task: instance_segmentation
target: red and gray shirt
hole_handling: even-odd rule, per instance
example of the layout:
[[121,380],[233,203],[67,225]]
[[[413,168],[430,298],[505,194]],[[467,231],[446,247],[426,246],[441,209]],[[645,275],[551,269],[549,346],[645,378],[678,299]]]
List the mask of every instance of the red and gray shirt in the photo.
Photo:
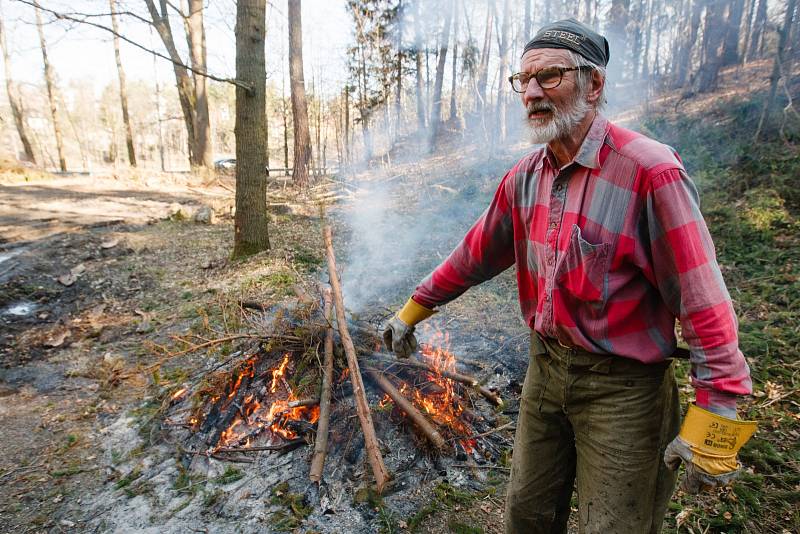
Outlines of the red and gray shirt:
[[674,150],[649,138],[613,124],[598,115],[573,162],[559,169],[552,154],[545,147],[521,159],[504,177],[490,205],[450,256],[419,285],[412,299],[429,309],[449,302],[472,286],[489,279],[516,264],[520,306],[526,323],[541,334],[595,353],[619,355],[648,363],[662,361],[676,350],[675,319],[680,318],[682,333],[689,346],[697,404],[723,411],[735,410],[735,395],[749,394],[752,388],[748,366],[738,346],[737,319],[716,259],[713,244],[700,210],[697,191]]

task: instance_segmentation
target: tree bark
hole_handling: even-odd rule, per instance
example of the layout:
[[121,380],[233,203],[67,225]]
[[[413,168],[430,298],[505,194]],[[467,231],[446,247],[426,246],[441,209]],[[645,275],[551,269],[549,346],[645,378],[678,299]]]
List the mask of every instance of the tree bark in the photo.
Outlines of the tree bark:
[[721,61],[723,67],[735,64],[739,62],[739,51],[740,31],[744,8],[744,0],[732,0],[728,7],[728,14]]
[[194,152],[195,128],[195,95],[192,81],[177,50],[168,17],[167,0],[160,0],[159,6],[160,10],[155,7],[154,0],[144,0],[150,14],[154,27],[159,35],[172,61],[181,108],[187,133],[187,146],[190,164],[196,163],[196,157]]
[[371,416],[370,408],[365,395],[363,382],[353,342],[348,330],[341,286],[336,266],[330,226],[325,226],[324,231],[324,238],[331,285],[333,293],[337,323],[348,364],[358,416],[364,434],[367,457],[376,480],[377,491],[380,493],[390,478],[383,461]]
[[524,19],[523,25],[523,29],[522,42],[526,43],[534,36],[531,33],[531,0],[525,0]]
[[453,9],[454,27],[452,63],[452,73],[450,103],[449,119],[454,126],[460,129],[457,104],[458,58],[459,21],[459,0],[453,0]]
[[442,92],[445,66],[448,48],[449,38],[453,12],[453,0],[450,4],[446,12],[444,24],[438,56],[432,106],[431,119],[431,130],[429,146],[433,148],[441,125]]
[[236,149],[236,202],[234,247],[233,256],[240,257],[253,254],[270,248],[266,207],[265,138],[265,89],[266,77],[265,54],[266,0],[237,0],[235,36],[236,42],[236,78],[250,85],[252,91],[236,86],[236,108],[235,127]]
[[403,70],[403,60],[404,56],[403,45],[403,5],[401,0],[398,4],[398,12],[399,16],[396,31],[396,36],[397,56],[395,78],[395,120],[396,124],[395,135],[395,139],[399,139],[402,120],[402,92]]
[[24,158],[31,163],[36,163],[36,161],[31,142],[28,136],[24,112],[19,94],[11,72],[10,58],[2,16],[0,13],[0,45],[3,50],[3,57],[4,63],[6,88],[9,102],[17,131],[23,146]]
[[63,172],[67,171],[61,127],[57,112],[55,79],[48,57],[40,10],[37,4],[35,9],[36,15],[36,21],[44,67],[44,71],[48,97],[55,137],[60,170]]
[[301,0],[288,0],[289,48],[291,101],[294,131],[294,144],[293,183],[297,186],[303,188],[308,186],[309,178],[308,167],[311,154],[307,103],[304,82],[302,48]]
[[213,152],[206,76],[197,73],[207,71],[207,58],[206,37],[204,25],[203,0],[188,0],[189,12],[187,16],[187,36],[193,70],[192,75],[194,86],[195,103],[194,108],[195,129],[193,157],[192,165],[209,168],[213,167]]
[[109,0],[109,4],[111,15],[112,28],[114,32],[113,40],[115,57],[118,73],[120,102],[126,138],[126,142],[129,164],[133,167],[137,166],[131,123],[129,115],[126,80],[120,53],[120,41],[117,34],[119,33],[116,9],[116,0]]

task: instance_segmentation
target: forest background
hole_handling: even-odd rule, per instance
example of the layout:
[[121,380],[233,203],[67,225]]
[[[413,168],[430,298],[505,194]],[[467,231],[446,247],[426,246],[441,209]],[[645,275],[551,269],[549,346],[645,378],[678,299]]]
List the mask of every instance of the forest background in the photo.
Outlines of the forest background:
[[[762,429],[741,454],[746,468],[739,485],[707,498],[678,495],[669,514],[669,529],[687,532],[792,532],[800,530],[800,406],[799,402],[800,296],[797,175],[800,116],[795,106],[800,38],[798,0],[365,0],[329,1],[201,0],[1,0],[4,95],[0,95],[0,143],[4,206],[29,202],[28,190],[50,183],[72,192],[108,177],[167,197],[170,186],[187,183],[237,195],[224,212],[234,215],[208,231],[175,223],[179,216],[145,228],[111,227],[135,251],[140,263],[117,257],[113,272],[134,271],[145,289],[123,298],[100,290],[59,309],[59,299],[78,298],[53,280],[76,258],[81,241],[67,233],[43,237],[17,236],[18,219],[0,217],[3,340],[0,398],[17,409],[0,411],[0,417],[30,422],[30,433],[38,431],[46,416],[19,417],[20,410],[53,410],[35,384],[44,361],[66,381],[81,375],[99,383],[102,400],[92,400],[90,416],[64,411],[47,421],[48,437],[35,445],[76,470],[67,476],[49,474],[63,492],[78,485],[92,443],[81,438],[103,413],[117,413],[150,395],[167,395],[168,387],[152,378],[139,385],[117,379],[153,365],[141,348],[123,344],[142,334],[164,344],[177,326],[195,328],[216,318],[203,287],[218,287],[232,302],[249,290],[266,302],[281,300],[292,283],[319,276],[318,201],[312,192],[325,183],[356,194],[342,196],[351,238],[345,248],[351,309],[400,305],[417,280],[446,254],[481,209],[503,172],[526,150],[525,115],[505,78],[516,70],[522,47],[542,23],[573,16],[608,36],[611,48],[606,115],[677,148],[703,195],[703,206],[741,322],[741,345],[754,372],[754,394],[740,414],[758,419]],[[46,525],[69,514],[35,478],[16,478],[18,484],[38,486],[22,496],[0,493],[2,518],[16,524]],[[374,527],[392,531],[408,525],[453,531],[458,514],[446,494],[424,517],[400,518],[387,511],[374,518]],[[108,337],[75,325],[98,300],[119,318],[104,325]],[[2,264],[24,247],[38,245],[43,257],[59,238],[66,244],[46,264]],[[482,305],[502,300],[503,312],[515,313],[507,278],[498,287],[462,300]],[[31,302],[51,315],[18,318],[9,312],[20,301]],[[491,533],[498,526],[499,509],[475,519],[475,527]],[[399,240],[420,255],[402,259],[386,246]],[[422,213],[438,228],[436,246],[423,238],[432,230]],[[15,475],[20,463],[4,465],[0,478]],[[62,207],[47,216],[68,218],[72,212]],[[397,237],[397,227],[412,228],[411,237]],[[25,498],[40,505],[23,509],[16,500]],[[275,202],[291,206],[290,212],[273,212]],[[86,229],[81,239],[102,239]],[[84,355],[72,365],[70,350]],[[390,263],[398,273],[378,271]]]

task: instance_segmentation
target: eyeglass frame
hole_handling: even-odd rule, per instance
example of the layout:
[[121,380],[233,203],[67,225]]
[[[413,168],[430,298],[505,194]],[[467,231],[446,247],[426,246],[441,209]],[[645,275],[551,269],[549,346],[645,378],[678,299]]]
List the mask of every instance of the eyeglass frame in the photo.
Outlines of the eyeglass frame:
[[[521,72],[515,73],[508,77],[508,80],[511,85],[514,92],[521,94],[525,92],[530,81],[535,78],[542,89],[553,89],[559,86],[563,80],[564,73],[572,71],[579,71],[589,69],[593,69],[594,67],[587,65],[580,65],[582,66],[570,67],[546,67],[532,74]],[[543,71],[558,71],[560,76],[558,81],[555,85],[546,87],[543,86],[538,77]],[[522,83],[519,77],[521,75],[527,75],[528,79],[523,89],[517,90],[514,86],[514,80],[518,80]]]

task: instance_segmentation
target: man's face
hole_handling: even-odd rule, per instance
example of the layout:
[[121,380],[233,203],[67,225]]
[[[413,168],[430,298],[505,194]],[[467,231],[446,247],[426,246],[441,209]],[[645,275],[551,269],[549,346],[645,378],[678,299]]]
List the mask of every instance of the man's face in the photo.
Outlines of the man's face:
[[[526,90],[521,95],[526,110],[533,143],[547,143],[555,139],[567,137],[593,108],[586,100],[586,90],[581,91],[576,82],[577,71],[565,72],[558,87],[542,90],[535,78],[531,79]],[[532,75],[545,67],[574,67],[567,51],[562,49],[545,49],[531,49],[522,56],[521,71]]]

